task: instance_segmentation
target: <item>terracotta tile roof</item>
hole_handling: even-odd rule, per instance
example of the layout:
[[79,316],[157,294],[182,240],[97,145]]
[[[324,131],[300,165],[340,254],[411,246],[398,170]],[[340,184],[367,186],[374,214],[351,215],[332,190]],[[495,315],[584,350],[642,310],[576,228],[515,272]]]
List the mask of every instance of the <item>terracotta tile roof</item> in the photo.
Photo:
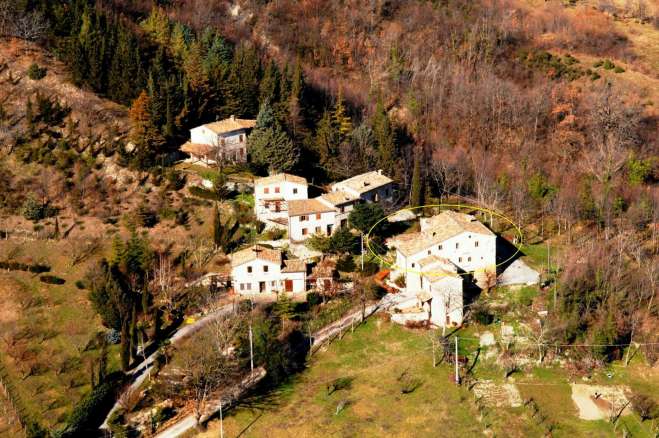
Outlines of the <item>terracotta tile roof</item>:
[[196,143],[186,142],[180,148],[181,151],[184,152],[197,155],[207,155],[212,152],[214,148],[210,145],[200,144]]
[[390,240],[390,244],[406,255],[410,255],[415,254],[432,246],[440,243],[463,232],[470,232],[483,235],[492,236],[496,235],[473,216],[449,211],[445,211],[436,216],[421,221],[421,232],[403,234]]
[[258,178],[254,180],[255,185],[264,185],[281,182],[290,182],[307,185],[307,180],[303,177],[285,173],[278,173],[280,174],[271,175],[266,177]]
[[307,265],[305,261],[300,259],[288,259],[284,261],[285,267],[280,271],[284,273],[303,272],[307,272]]
[[430,229],[449,228],[459,229],[463,231],[469,231],[473,233],[494,236],[494,233],[472,215],[450,211],[446,211],[430,218],[421,220],[421,230]]
[[332,185],[332,191],[343,190],[348,188],[361,194],[386,185],[392,183],[393,180],[382,174],[380,170],[376,171],[373,171],[358,175]]
[[240,119],[233,116],[226,119],[210,123],[203,125],[204,126],[212,131],[217,134],[222,134],[238,130],[245,129],[249,129],[254,128],[257,120],[251,119]]
[[288,201],[288,213],[289,217],[315,213],[331,212],[336,210],[315,198],[314,199],[294,200]]
[[231,254],[231,263],[232,267],[236,267],[248,262],[258,259],[273,262],[271,263],[281,264],[282,258],[281,251],[264,247],[260,245],[254,245]]
[[360,199],[343,190],[338,190],[332,192],[326,193],[320,196],[320,197],[328,202],[333,206],[337,206],[353,202]]

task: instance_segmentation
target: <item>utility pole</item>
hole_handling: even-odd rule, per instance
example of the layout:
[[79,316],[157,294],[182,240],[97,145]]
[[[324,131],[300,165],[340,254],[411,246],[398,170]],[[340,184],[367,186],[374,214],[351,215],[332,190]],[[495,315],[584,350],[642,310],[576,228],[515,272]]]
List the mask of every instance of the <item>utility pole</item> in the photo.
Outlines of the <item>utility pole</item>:
[[458,363],[458,336],[456,336],[455,339],[455,380],[456,384],[460,384],[459,376]]
[[361,236],[360,243],[361,241],[361,269],[363,273],[364,267],[364,248],[363,235],[363,231],[360,236]]
[[253,375],[254,368],[253,353],[253,339],[252,326],[250,321],[249,329],[249,333],[250,353],[250,363],[251,375]]

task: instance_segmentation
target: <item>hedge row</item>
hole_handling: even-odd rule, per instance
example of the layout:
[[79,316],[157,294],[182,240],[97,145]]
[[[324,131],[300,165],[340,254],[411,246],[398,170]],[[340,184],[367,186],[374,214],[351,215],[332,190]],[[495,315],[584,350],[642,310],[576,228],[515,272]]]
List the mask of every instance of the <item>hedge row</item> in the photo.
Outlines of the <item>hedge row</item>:
[[192,186],[188,189],[191,195],[201,198],[215,201],[219,200],[217,195],[214,191],[206,189],[196,186]]
[[0,269],[26,271],[38,274],[48,272],[51,270],[50,266],[42,264],[35,264],[29,265],[29,264],[12,261],[7,262],[7,261],[4,262],[0,261]]

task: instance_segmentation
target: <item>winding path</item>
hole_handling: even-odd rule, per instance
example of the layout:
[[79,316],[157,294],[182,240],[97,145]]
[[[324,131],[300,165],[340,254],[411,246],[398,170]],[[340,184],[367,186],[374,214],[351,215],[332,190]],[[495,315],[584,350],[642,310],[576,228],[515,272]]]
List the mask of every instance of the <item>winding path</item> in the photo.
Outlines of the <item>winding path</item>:
[[[234,307],[234,303],[229,303],[204,316],[192,324],[183,326],[176,331],[169,339],[171,344],[175,344],[197,332],[213,321],[232,312]],[[133,380],[131,384],[123,390],[122,394],[131,391],[138,390],[149,375],[154,365],[158,352],[157,350],[149,356],[138,366],[126,375]],[[107,415],[103,423],[100,427],[103,430],[108,430],[108,420],[111,416],[120,406],[120,401],[121,397],[120,395],[114,405]]]

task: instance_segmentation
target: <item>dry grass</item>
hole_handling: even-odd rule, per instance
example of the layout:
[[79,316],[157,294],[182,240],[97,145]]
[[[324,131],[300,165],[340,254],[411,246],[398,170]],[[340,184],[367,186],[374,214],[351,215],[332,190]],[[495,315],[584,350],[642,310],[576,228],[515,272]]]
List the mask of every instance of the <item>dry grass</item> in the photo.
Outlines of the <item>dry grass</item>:
[[[79,290],[75,285],[75,281],[81,279],[89,266],[90,261],[71,267],[68,259],[65,241],[29,241],[22,244],[23,255],[17,260],[48,263],[52,268],[51,273],[66,280],[65,285],[48,285],[40,282],[38,275],[16,271],[0,273],[0,301],[2,305],[0,316],[1,349],[6,359],[7,365],[24,403],[31,414],[49,428],[60,426],[72,407],[89,388],[89,376],[87,360],[95,355],[95,351],[84,351],[85,347],[94,334],[102,328],[100,321],[88,302],[86,290]],[[6,254],[10,246],[16,246],[16,240],[0,241],[0,254]],[[110,368],[116,369],[118,362],[114,351],[110,358]]]

